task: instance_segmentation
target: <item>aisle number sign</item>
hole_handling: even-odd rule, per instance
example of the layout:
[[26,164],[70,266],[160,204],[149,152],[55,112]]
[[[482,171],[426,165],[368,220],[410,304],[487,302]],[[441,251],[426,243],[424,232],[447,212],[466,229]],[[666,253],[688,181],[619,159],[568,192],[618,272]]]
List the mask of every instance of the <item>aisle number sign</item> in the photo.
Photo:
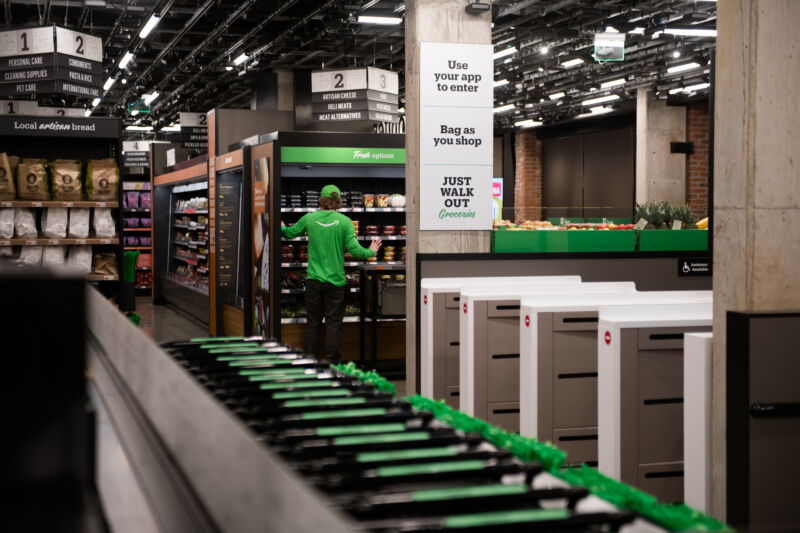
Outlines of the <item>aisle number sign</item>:
[[49,93],[64,93],[93,98],[101,96],[100,89],[103,83],[102,54],[102,40],[98,37],[51,25],[40,27],[15,29],[0,32],[0,95],[4,96]]
[[490,230],[492,226],[493,122],[493,45],[423,42],[420,46],[420,230]]
[[364,120],[393,123],[399,122],[398,103],[399,82],[397,73],[372,67],[351,69],[317,71],[311,73],[312,91],[312,109],[314,120],[320,122],[349,121]]
[[208,150],[208,135],[207,114],[200,112],[180,112],[179,117],[181,147],[191,149]]

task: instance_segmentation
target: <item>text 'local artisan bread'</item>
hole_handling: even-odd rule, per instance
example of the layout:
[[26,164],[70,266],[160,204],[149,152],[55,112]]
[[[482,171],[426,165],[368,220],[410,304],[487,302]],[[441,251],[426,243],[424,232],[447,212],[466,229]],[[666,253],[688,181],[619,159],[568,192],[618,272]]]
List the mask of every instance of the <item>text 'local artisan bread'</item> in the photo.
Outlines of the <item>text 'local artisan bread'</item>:
[[87,165],[86,186],[87,195],[90,200],[99,201],[115,201],[117,198],[117,190],[119,179],[119,173],[116,161],[112,158],[98,160],[89,160]]
[[47,181],[48,179],[44,160],[40,159],[26,159],[21,160],[17,169],[17,189],[21,199],[26,200],[45,201],[49,199],[48,185]]
[[15,180],[15,172],[19,159],[13,156],[9,156],[5,153],[0,153],[0,200],[14,200],[16,195]]
[[53,199],[61,201],[79,201],[81,198],[81,161],[61,159],[57,159],[49,163]]

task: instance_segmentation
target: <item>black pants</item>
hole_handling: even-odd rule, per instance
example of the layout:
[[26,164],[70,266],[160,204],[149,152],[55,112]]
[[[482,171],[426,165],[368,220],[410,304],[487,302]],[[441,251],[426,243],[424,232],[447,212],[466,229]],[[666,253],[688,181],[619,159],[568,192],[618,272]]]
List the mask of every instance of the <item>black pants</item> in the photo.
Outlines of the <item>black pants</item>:
[[339,287],[312,279],[307,279],[305,297],[307,312],[307,319],[305,345],[307,353],[316,355],[319,349],[320,333],[323,317],[325,321],[325,358],[332,363],[339,363],[341,359],[340,347],[341,343],[342,322],[345,310],[345,295],[346,287]]

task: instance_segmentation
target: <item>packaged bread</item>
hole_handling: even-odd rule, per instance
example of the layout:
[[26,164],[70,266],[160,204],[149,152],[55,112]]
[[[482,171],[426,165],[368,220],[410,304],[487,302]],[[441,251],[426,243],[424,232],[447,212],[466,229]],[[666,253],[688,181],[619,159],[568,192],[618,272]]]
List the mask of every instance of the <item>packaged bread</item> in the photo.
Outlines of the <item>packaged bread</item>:
[[17,169],[17,189],[20,198],[24,200],[44,201],[49,199],[48,186],[48,178],[44,160],[40,159],[22,159],[19,163]]
[[0,200],[14,200],[16,195],[15,178],[15,171],[19,159],[13,156],[9,156],[5,153],[0,153]]
[[79,201],[81,198],[81,161],[76,160],[58,159],[48,163],[51,179],[51,190],[53,199],[61,201]]
[[87,195],[90,200],[99,201],[115,201],[117,198],[117,191],[119,180],[119,172],[116,161],[112,158],[97,160],[90,160],[88,161],[85,185]]

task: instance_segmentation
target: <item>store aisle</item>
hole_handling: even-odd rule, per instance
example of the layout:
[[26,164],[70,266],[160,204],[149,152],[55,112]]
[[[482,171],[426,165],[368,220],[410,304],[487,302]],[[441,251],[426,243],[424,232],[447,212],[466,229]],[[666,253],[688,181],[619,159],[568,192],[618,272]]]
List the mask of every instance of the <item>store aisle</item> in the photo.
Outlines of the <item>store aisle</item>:
[[136,311],[141,317],[140,329],[158,343],[168,342],[188,339],[194,337],[208,336],[208,332],[206,327],[167,305],[154,305],[149,297],[136,297]]

